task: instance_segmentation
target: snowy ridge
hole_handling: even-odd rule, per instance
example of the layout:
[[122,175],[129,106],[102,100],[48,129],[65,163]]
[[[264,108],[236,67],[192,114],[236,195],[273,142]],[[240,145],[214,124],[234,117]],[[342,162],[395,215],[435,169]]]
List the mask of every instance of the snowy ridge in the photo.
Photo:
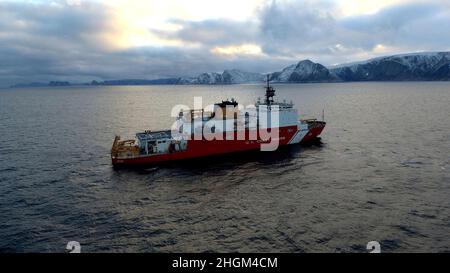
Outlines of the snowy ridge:
[[211,73],[202,73],[196,77],[184,78],[179,78],[179,83],[182,84],[231,84],[246,83],[250,83],[263,82],[265,78],[264,74],[247,72],[235,69],[230,70],[225,70],[222,74],[213,72]]
[[416,56],[420,58],[440,58],[440,56],[450,56],[450,52],[421,52],[419,53],[411,53],[399,54],[388,56],[383,56],[370,59],[361,61],[346,63],[328,66],[326,67],[330,70],[337,69],[345,67],[351,67],[359,65],[364,65],[370,63],[374,63],[384,59],[403,59],[403,58],[407,59],[411,57]]
[[362,62],[344,65],[330,67],[330,72],[344,81],[362,81],[393,80],[449,80],[450,76],[448,67],[450,64],[450,52],[428,52],[426,53],[415,53],[395,55],[386,57],[381,57]]
[[328,69],[321,64],[315,63],[309,60],[304,60],[294,65],[288,66],[280,72],[275,72],[270,75],[270,79],[275,82],[325,82],[336,81],[339,79],[334,75],[332,75]]

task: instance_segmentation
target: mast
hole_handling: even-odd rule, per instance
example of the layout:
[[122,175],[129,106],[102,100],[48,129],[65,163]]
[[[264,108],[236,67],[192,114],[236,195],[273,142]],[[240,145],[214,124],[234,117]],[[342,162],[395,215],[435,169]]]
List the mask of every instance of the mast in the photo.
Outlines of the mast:
[[265,102],[268,106],[272,104],[274,100],[273,101],[273,97],[275,96],[275,89],[273,89],[270,85],[269,73],[268,75],[267,73],[267,82],[265,98]]

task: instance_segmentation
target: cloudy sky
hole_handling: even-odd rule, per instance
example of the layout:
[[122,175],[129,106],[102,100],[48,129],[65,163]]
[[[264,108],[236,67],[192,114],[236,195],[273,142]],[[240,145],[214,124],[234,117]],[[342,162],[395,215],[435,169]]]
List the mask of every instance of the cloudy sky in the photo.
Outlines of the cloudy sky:
[[272,72],[303,59],[309,59],[327,65],[356,61],[383,55],[408,52],[450,50],[450,1],[444,0],[417,1],[413,0],[226,0],[151,0],[147,1],[129,0],[73,0],[61,1],[26,0],[0,1],[0,87],[16,83],[57,80],[80,82],[95,80],[134,78],[150,79],[177,76],[192,76],[205,71],[221,71],[232,68],[258,72]]

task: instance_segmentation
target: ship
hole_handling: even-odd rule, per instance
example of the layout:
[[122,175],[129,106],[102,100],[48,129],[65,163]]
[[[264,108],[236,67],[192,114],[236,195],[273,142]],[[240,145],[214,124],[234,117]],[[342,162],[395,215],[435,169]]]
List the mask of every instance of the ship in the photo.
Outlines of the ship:
[[153,165],[163,163],[242,152],[258,150],[262,152],[275,150],[281,146],[305,143],[317,139],[327,125],[322,115],[322,121],[315,118],[305,119],[299,119],[298,111],[292,102],[279,102],[274,100],[275,90],[270,84],[268,77],[264,100],[259,98],[253,107],[243,109],[234,98],[213,104],[213,110],[207,111],[205,109],[181,110],[176,118],[176,129],[151,131],[147,130],[137,133],[135,139],[121,140],[120,136],[115,137],[111,150],[111,159],[114,167],[124,166]]

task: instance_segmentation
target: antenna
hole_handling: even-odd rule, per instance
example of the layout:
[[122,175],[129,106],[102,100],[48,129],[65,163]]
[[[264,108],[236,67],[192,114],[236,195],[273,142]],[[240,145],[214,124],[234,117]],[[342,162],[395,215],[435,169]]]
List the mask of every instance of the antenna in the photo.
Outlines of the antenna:
[[322,111],[322,121],[325,121],[324,116],[324,108]]

